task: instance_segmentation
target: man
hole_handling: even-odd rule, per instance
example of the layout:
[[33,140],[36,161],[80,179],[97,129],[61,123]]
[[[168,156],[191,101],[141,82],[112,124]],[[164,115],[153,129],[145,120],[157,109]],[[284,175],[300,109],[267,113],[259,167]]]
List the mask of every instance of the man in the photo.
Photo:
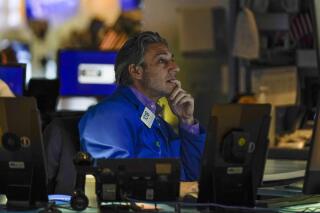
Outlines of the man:
[[[167,43],[158,33],[150,32],[143,32],[128,40],[120,50],[117,57],[115,67],[116,79],[119,86],[116,91],[112,96],[90,109],[81,120],[79,125],[82,150],[89,152],[95,158],[180,158],[181,162],[181,180],[195,180],[199,177],[201,156],[203,151],[204,145],[205,135],[204,131],[195,120],[193,116],[194,110],[194,101],[193,97],[181,88],[181,83],[176,79],[176,75],[180,70],[174,60],[172,53],[169,51]],[[179,119],[179,136],[174,132],[173,128],[158,115],[159,109],[156,103],[158,99],[166,96],[173,112]]]

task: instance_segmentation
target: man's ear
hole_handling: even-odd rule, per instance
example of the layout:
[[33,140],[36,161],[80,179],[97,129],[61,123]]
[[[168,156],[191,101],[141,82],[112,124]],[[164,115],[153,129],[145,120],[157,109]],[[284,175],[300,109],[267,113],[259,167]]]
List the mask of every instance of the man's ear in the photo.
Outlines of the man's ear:
[[130,64],[128,68],[129,72],[130,75],[132,79],[134,79],[138,80],[142,79],[142,75],[143,71],[141,66],[138,66],[134,64]]

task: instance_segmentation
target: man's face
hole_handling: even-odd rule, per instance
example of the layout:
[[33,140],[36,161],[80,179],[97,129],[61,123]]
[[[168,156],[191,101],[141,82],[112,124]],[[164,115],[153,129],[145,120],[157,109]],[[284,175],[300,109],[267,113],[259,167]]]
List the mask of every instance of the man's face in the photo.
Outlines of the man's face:
[[153,99],[157,99],[164,96],[168,96],[176,86],[176,83],[172,82],[172,81],[176,80],[176,75],[179,70],[179,68],[175,62],[172,54],[166,45],[159,43],[155,43],[149,45],[146,50],[144,57],[144,61],[142,77],[140,82],[143,90],[148,97]]

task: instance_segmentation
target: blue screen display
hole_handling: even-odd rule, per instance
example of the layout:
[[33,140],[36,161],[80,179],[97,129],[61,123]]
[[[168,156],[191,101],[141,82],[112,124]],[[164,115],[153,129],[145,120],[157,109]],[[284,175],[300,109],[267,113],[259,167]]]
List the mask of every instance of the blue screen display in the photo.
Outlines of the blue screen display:
[[60,50],[58,54],[58,66],[60,85],[60,96],[107,96],[114,92],[116,88],[115,80],[114,65],[116,58],[117,52],[111,51],[103,51],[73,50]]
[[6,83],[14,94],[17,96],[22,96],[24,91],[25,81],[25,65],[21,65],[23,64],[19,65],[0,65],[0,79]]
[[26,0],[25,1],[26,16],[28,20],[35,20],[40,19],[49,21],[50,24],[62,24],[68,19],[74,16],[78,13],[81,2],[78,0]]
[[120,3],[122,11],[127,11],[139,9],[139,5],[141,0],[120,0]]

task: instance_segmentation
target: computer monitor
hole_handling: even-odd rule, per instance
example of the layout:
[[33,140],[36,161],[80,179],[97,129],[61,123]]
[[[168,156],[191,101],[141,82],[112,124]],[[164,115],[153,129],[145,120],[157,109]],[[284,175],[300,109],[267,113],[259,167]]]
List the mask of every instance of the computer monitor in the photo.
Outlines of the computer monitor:
[[45,154],[42,140],[39,113],[36,106],[36,102],[34,98],[25,97],[7,98],[2,97],[0,100],[0,182],[0,194],[6,195],[7,199],[7,208],[19,209],[30,208],[37,208],[46,205],[48,200],[47,191],[47,175],[45,165]]
[[0,79],[6,83],[14,94],[17,96],[23,96],[24,92],[25,83],[26,65],[24,64],[8,64],[6,65],[0,64]]
[[309,6],[310,12],[305,14],[305,18],[308,23],[310,29],[311,27],[310,35],[313,42],[313,48],[315,51],[315,57],[311,55],[305,61],[309,64],[313,64],[312,68],[302,70],[299,74],[300,82],[300,93],[301,105],[305,106],[307,110],[306,120],[312,120],[314,115],[317,104],[318,98],[318,94],[320,90],[320,71],[319,67],[320,63],[320,1],[316,0],[309,0],[307,5]]
[[313,79],[314,86],[312,92],[311,89],[308,95],[312,98],[312,107],[316,106],[316,112],[314,113],[313,126],[313,130],[312,137],[310,142],[309,153],[305,176],[303,189],[303,193],[308,194],[320,194],[320,120],[319,122],[320,116],[320,74],[320,70],[319,66],[320,62],[320,10],[319,12],[320,6],[320,1],[316,0],[312,0],[311,3],[313,23],[314,32],[313,30],[314,37],[316,53],[317,57],[317,65],[318,77]]
[[199,184],[199,194],[198,201],[202,203],[216,203],[226,205],[255,206],[256,197],[256,188],[261,184],[262,180],[268,145],[268,141],[267,137],[269,128],[271,106],[268,104],[221,104],[213,106],[212,113],[210,118],[204,154],[202,161],[202,169]]
[[72,49],[63,49],[58,52],[58,74],[60,82],[60,96],[107,96],[114,92],[116,88],[115,79],[114,63],[116,58],[117,52],[113,51],[87,50]]
[[318,100],[314,121],[313,131],[309,149],[309,155],[307,163],[306,171],[304,180],[303,191],[304,194],[320,194],[320,92],[318,95]]

